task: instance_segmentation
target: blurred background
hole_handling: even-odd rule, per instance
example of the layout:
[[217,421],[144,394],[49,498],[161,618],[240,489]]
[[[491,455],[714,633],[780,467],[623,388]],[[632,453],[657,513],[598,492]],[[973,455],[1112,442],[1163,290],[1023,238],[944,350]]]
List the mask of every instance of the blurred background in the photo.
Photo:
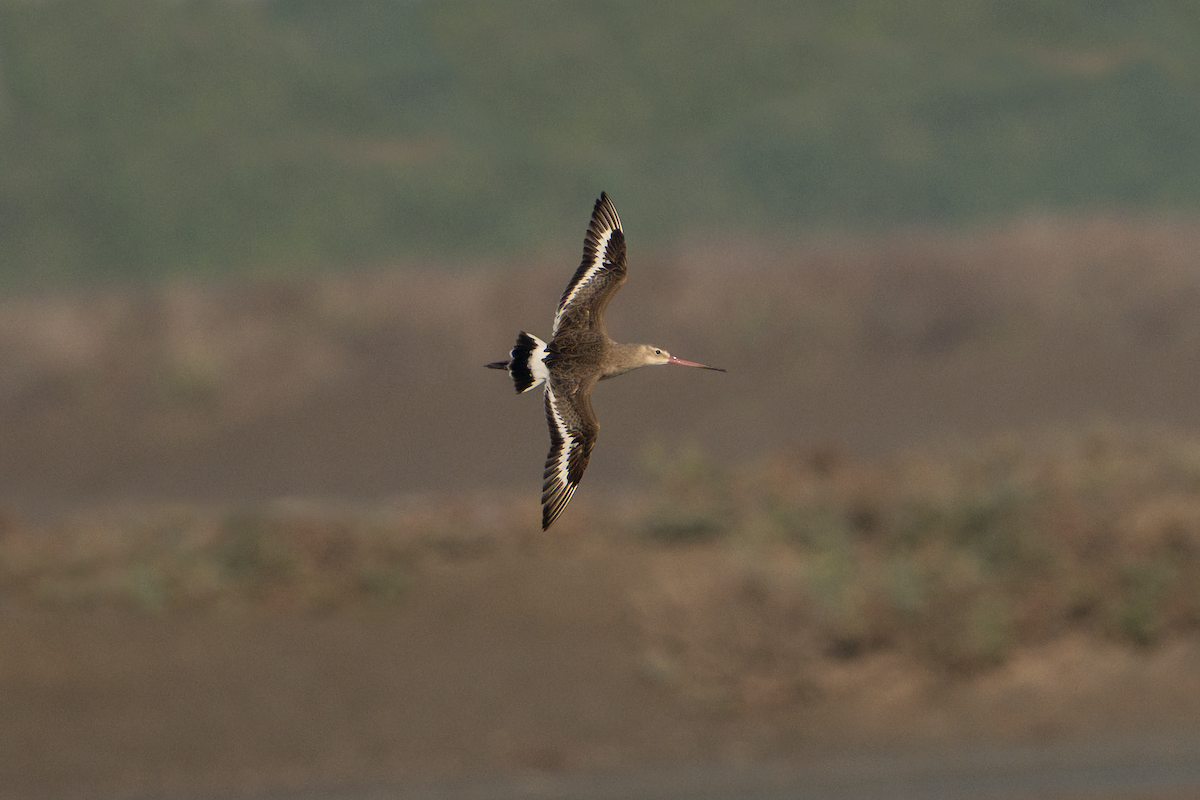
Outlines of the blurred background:
[[824,229],[863,232],[910,224],[975,225],[1032,213],[1176,212],[1194,209],[1200,191],[1194,152],[1199,117],[1194,14],[1187,3],[873,3],[656,4],[344,2],[64,2],[3,4],[3,261],[9,285],[321,271],[443,257],[462,265],[472,256],[494,260],[547,252],[565,261],[590,200],[607,189],[633,224],[639,250],[697,235],[801,235]]
[[[0,790],[0,797],[323,790],[504,785],[513,797],[561,781],[699,764],[752,776],[757,764],[803,764],[846,754],[1100,740],[1133,765],[1133,739],[1200,764],[1200,403],[1200,9],[1173,0],[1016,2],[420,2],[416,0],[0,0]],[[608,313],[614,339],[649,342],[730,372],[641,370],[596,391],[602,433],[584,484],[554,530],[538,532],[540,476],[548,442],[541,403],[481,366],[505,355],[519,329],[545,337],[599,192],[614,198],[630,245],[630,279]]]

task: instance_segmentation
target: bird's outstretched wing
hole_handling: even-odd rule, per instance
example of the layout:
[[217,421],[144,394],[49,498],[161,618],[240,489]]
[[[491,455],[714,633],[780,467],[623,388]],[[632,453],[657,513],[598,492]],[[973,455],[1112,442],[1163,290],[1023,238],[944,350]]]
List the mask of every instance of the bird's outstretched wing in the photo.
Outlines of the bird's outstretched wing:
[[551,442],[544,472],[542,499],[542,529],[547,529],[563,511],[581,480],[598,434],[598,424],[590,402],[590,393],[594,380],[583,384],[567,385],[548,383],[545,393],[546,412]]
[[582,261],[561,298],[554,321],[553,335],[557,336],[562,331],[573,328],[604,331],[603,316],[606,305],[626,279],[626,245],[617,211],[606,194],[602,193],[595,205],[585,238]]

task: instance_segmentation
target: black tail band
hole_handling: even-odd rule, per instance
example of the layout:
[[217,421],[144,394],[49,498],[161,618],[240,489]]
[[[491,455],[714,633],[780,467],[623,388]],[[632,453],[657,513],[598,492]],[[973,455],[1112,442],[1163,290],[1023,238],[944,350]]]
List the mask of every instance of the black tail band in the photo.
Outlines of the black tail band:
[[535,382],[532,370],[530,366],[530,359],[538,343],[528,334],[523,332],[518,335],[516,343],[511,352],[512,359],[508,367],[518,393],[526,392]]

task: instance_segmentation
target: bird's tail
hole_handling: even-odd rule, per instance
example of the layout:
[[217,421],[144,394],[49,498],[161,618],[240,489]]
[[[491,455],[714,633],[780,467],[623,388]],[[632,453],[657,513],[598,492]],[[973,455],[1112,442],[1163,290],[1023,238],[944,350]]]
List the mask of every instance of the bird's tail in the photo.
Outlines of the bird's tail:
[[485,367],[493,369],[507,369],[512,377],[517,393],[525,393],[549,378],[549,370],[544,362],[547,355],[547,344],[535,336],[521,331],[511,352],[511,360],[488,363]]

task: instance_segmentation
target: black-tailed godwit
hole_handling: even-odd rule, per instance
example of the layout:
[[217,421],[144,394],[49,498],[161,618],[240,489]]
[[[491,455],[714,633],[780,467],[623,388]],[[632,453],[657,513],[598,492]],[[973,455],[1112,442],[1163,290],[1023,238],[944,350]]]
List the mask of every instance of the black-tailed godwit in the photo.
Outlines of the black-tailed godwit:
[[545,405],[551,444],[545,467],[542,497],[542,529],[547,529],[563,511],[582,478],[598,434],[598,424],[589,396],[597,381],[608,379],[647,365],[675,364],[719,371],[725,370],[677,358],[654,345],[617,343],[607,336],[603,319],[605,309],[626,278],[626,244],[617,211],[606,194],[602,194],[595,205],[585,239],[582,260],[558,304],[550,342],[545,342],[526,332],[520,333],[508,360],[486,364],[488,368],[509,370],[518,393],[525,393],[545,381]]

